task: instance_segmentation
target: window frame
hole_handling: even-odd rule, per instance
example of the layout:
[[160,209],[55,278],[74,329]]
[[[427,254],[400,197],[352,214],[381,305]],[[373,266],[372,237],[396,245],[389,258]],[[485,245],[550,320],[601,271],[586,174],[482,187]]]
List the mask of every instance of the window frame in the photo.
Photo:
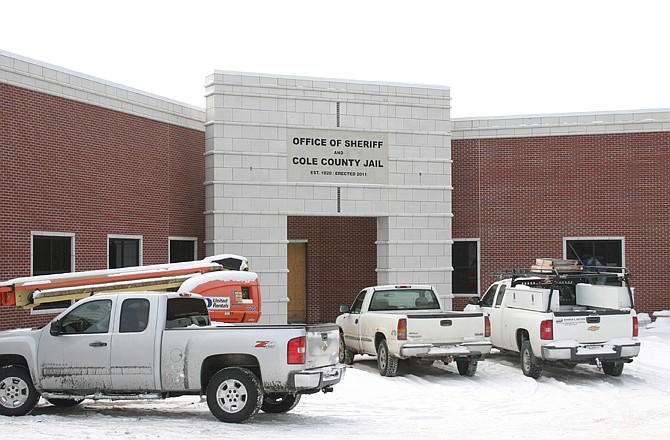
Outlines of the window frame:
[[192,242],[194,251],[192,261],[197,260],[198,252],[198,237],[190,237],[168,236],[168,263],[172,263],[171,244],[173,241]]
[[[452,294],[456,297],[465,297],[469,298],[475,296],[479,296],[481,289],[481,243],[479,238],[452,238],[452,251],[451,255],[452,259]],[[468,293],[458,292],[454,289],[453,280],[453,275],[456,270],[453,265],[453,244],[458,242],[475,242],[477,247],[476,254],[477,267],[476,274],[477,279],[476,282],[476,291],[472,293]]]
[[[137,266],[143,266],[143,235],[127,235],[111,234],[107,234],[107,268],[110,269],[110,242],[112,239],[129,240],[134,240],[138,241],[138,262]],[[122,266],[125,267],[134,267],[134,265],[130,266]]]
[[568,241],[581,241],[585,242],[594,241],[620,241],[621,245],[621,266],[626,268],[625,247],[625,237],[621,236],[586,236],[582,237],[576,236],[572,236],[568,237],[563,237],[563,253],[564,259],[567,259],[568,251]]
[[[71,239],[70,256],[70,268],[73,273],[76,269],[76,242],[75,233],[46,231],[31,231],[30,258],[30,270],[31,276],[35,276],[34,273],[35,268],[34,263],[34,237],[67,237]],[[30,315],[43,315],[47,314],[49,315],[58,314],[66,310],[74,302],[70,300],[68,305],[64,307],[57,307],[49,308],[47,304],[42,305],[40,309],[30,308]]]

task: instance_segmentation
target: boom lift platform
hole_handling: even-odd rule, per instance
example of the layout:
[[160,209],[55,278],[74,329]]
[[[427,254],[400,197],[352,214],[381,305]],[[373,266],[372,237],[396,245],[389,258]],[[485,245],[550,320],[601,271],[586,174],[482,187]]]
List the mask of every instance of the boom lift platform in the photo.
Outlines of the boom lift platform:
[[153,291],[162,292],[169,291],[198,293],[205,297],[213,321],[226,322],[257,322],[261,312],[261,299],[257,274],[249,271],[248,260],[244,257],[231,254],[220,254],[197,261],[66,273],[16,278],[0,283],[0,305],[28,309],[39,305],[66,300],[76,300],[100,293],[139,291]]

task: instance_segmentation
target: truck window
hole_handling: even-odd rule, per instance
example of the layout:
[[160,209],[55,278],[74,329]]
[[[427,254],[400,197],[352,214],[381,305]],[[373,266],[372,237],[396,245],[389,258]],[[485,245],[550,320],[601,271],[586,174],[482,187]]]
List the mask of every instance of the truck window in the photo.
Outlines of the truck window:
[[79,334],[84,333],[88,334],[95,333],[107,333],[109,329],[109,325],[112,305],[111,300],[98,300],[85,303],[74,309],[64,316],[60,321],[60,325],[62,333],[69,334]]
[[188,327],[192,325],[199,326],[206,326],[210,325],[210,320],[205,301],[199,298],[186,298],[185,297],[168,299],[167,304],[166,328]]
[[397,289],[399,290],[381,291],[374,292],[369,309],[371,311],[398,310],[438,309],[441,308],[434,292],[429,289]]
[[149,312],[149,302],[147,299],[140,298],[136,299],[127,299],[123,301],[121,311],[119,333],[134,332],[141,332],[145,330],[148,324]]
[[365,296],[365,291],[361,291],[355,300],[351,308],[350,313],[360,313],[362,308],[362,306]]
[[493,284],[487,291],[482,298],[481,302],[481,306],[484,307],[492,307],[494,301],[494,297],[497,289],[498,288],[498,284]]
[[499,290],[498,295],[496,298],[495,305],[495,307],[500,307],[505,294],[506,289],[506,285],[501,285]]

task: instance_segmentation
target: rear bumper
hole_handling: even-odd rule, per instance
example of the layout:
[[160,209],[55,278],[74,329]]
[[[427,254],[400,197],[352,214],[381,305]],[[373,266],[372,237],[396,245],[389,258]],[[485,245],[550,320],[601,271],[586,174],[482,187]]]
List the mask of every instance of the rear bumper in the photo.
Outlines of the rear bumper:
[[441,359],[447,357],[483,357],[489,354],[492,348],[492,344],[488,341],[480,341],[451,345],[414,344],[406,344],[400,347],[400,357],[405,358],[418,357],[432,359]]
[[558,341],[542,346],[542,358],[549,361],[561,360],[582,363],[592,362],[596,359],[607,361],[627,360],[638,355],[640,350],[640,342],[631,340],[630,342],[622,343],[585,344],[571,345],[563,344]]
[[317,392],[325,388],[333,386],[341,381],[345,372],[345,366],[340,364],[330,366],[303,370],[290,373],[289,382],[291,389],[299,393],[308,393]]

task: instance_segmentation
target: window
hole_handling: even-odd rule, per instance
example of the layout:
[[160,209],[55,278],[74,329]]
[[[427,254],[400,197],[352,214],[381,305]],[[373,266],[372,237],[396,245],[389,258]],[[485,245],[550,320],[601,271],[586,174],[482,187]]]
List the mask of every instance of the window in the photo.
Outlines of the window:
[[93,333],[108,333],[110,318],[112,304],[110,300],[98,300],[88,302],[76,308],[60,319],[60,333],[68,334]]
[[565,254],[567,259],[574,259],[586,266],[598,266],[623,267],[624,263],[623,258],[623,238],[565,238]]
[[[32,232],[32,275],[46,275],[70,272],[74,271],[74,234],[68,233],[36,232]],[[67,308],[72,304],[72,300],[66,300],[62,301],[54,302],[39,305],[31,309],[31,314],[50,313],[57,313]]]
[[455,240],[452,246],[452,263],[454,271],[452,275],[453,289],[453,293],[460,294],[477,295],[479,291],[478,246],[478,240],[472,239],[466,240]]
[[120,333],[133,332],[143,332],[147,327],[149,316],[149,301],[146,299],[139,298],[137,299],[128,299],[123,301],[121,310],[119,331]]
[[355,300],[351,308],[350,313],[360,313],[361,311],[363,302],[365,298],[365,295],[366,291],[361,291],[358,296]]
[[193,237],[169,237],[169,263],[175,263],[189,261],[193,261],[197,259],[197,238]]
[[481,306],[484,307],[492,307],[494,300],[495,294],[498,287],[498,284],[493,284],[487,291],[483,296],[481,300]]
[[137,266],[142,265],[142,236],[115,236],[109,235],[108,252],[109,260],[108,265],[110,269]]
[[199,298],[172,298],[167,300],[166,328],[188,327],[192,325],[199,326],[206,326],[210,325],[209,313],[204,301]]
[[74,234],[68,234],[32,232],[32,275],[46,275],[59,273],[72,272],[74,264],[74,254],[73,250]]

